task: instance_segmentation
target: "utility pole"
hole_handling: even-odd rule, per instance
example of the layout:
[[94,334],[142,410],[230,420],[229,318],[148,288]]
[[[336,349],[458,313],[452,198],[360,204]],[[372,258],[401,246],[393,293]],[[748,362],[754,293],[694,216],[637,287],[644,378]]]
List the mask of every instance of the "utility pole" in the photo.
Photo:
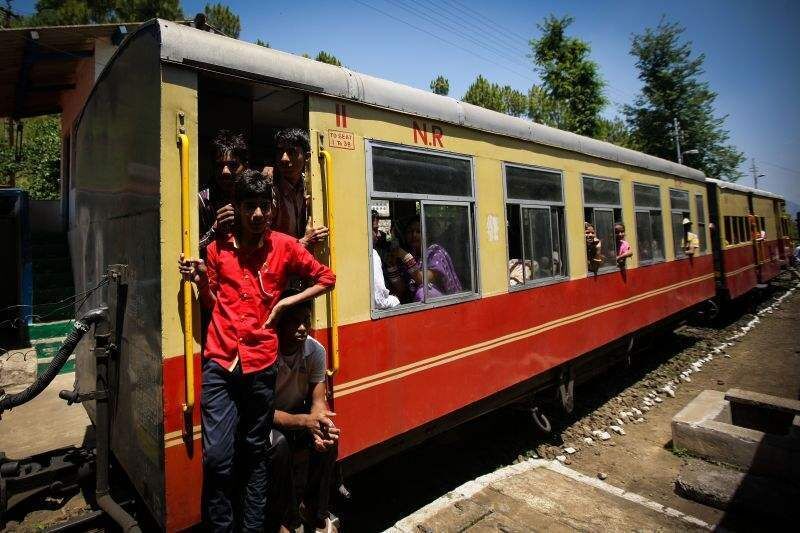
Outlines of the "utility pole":
[[674,135],[676,147],[677,160],[678,164],[682,164],[682,155],[680,145],[680,125],[676,116],[673,120]]
[[751,158],[751,173],[753,178],[754,188],[758,189],[758,178],[766,176],[763,174],[759,174],[759,172],[757,168],[756,163],[754,158]]

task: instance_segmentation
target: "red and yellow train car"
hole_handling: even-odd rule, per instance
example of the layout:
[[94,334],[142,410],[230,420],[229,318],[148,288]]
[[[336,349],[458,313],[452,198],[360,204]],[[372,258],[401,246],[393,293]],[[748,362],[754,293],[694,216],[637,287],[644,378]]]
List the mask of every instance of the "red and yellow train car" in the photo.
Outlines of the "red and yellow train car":
[[[188,527],[200,520],[201,454],[198,408],[183,410],[199,394],[200,340],[195,332],[186,354],[184,309],[175,261],[182,247],[181,203],[188,202],[189,248],[197,251],[196,196],[182,194],[182,178],[196,191],[212,172],[208,141],[220,127],[249,134],[254,161],[270,153],[270,132],[279,127],[296,126],[310,129],[313,157],[306,173],[315,221],[333,226],[329,249],[315,250],[321,259],[333,262],[338,278],[334,298],[315,302],[314,334],[329,346],[333,400],[343,434],[339,455],[354,469],[420,437],[501,405],[591,374],[600,365],[597,355],[652,328],[669,323],[715,294],[708,197],[705,176],[698,171],[646,155],[333,66],[164,21],[145,23],[120,47],[99,78],[73,132],[69,189],[72,249],[78,292],[94,285],[109,264],[127,264],[127,290],[118,325],[122,329],[111,447],[116,459],[158,524],[169,531]],[[376,210],[385,226],[414,227],[425,262],[446,253],[450,274],[447,290],[425,286],[414,300],[389,308],[373,296],[380,267],[373,257],[372,210]],[[593,223],[603,244],[604,263],[596,274],[588,272],[584,221]],[[622,222],[635,254],[623,269],[616,264],[613,225]],[[682,245],[684,218],[692,220],[701,248],[687,258]],[[79,382],[91,381],[91,358],[85,347],[78,356]]]
[[716,260],[715,266],[720,294],[723,299],[734,299],[747,293],[756,287],[767,283],[778,275],[787,258],[785,247],[788,235],[788,228],[784,222],[784,200],[779,196],[769,192],[715,179],[706,179],[711,206],[711,215],[717,230],[711,233]]

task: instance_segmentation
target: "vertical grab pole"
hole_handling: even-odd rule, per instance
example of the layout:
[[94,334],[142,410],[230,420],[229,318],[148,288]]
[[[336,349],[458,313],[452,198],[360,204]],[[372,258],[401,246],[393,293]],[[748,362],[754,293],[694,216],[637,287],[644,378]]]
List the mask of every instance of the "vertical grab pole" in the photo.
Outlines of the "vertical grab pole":
[[[184,317],[183,323],[185,371],[185,402],[182,407],[184,415],[191,416],[195,401],[194,372],[193,316],[192,297],[192,284],[190,280],[182,280],[183,307]],[[186,258],[191,257],[190,230],[190,216],[189,157],[189,137],[184,133],[178,133],[178,140],[180,155],[181,181],[181,217],[182,239],[182,252]]]
[[[332,157],[329,151],[320,149],[319,154],[324,163],[325,196],[327,217],[327,224],[329,231],[328,244],[329,242],[329,265],[332,270],[336,271],[335,260],[335,244],[334,215],[333,190],[334,177],[332,167]],[[330,293],[331,313],[330,317],[332,364],[332,368],[327,371],[328,376],[333,376],[338,372],[340,363],[338,331],[338,319],[337,290],[335,287]]]

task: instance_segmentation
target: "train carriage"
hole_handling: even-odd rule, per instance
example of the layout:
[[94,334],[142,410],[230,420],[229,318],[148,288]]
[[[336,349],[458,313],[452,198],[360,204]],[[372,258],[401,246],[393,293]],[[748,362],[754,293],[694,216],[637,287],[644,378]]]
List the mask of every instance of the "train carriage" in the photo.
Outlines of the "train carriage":
[[[211,171],[208,141],[219,128],[244,130],[252,140],[253,159],[268,152],[269,131],[294,125],[310,129],[313,155],[307,174],[315,222],[331,225],[330,247],[315,252],[334,266],[339,280],[333,296],[315,302],[314,333],[329,349],[334,408],[343,433],[339,455],[346,465],[363,465],[419,437],[533,393],[581,379],[599,368],[594,356],[619,343],[629,345],[646,330],[675,320],[715,294],[709,205],[704,174],[684,166],[336,67],[165,21],[145,23],[124,42],[100,76],[75,127],[68,187],[71,248],[78,292],[93,287],[110,265],[124,265],[126,291],[117,311],[120,342],[110,449],[157,523],[171,531],[199,522],[202,481],[199,414],[200,350],[196,301],[192,320],[186,320],[175,261],[186,237],[190,251],[197,252],[197,208],[195,192]],[[374,209],[385,223],[417,224],[421,250],[446,249],[453,283],[447,291],[422,286],[419,297],[392,308],[379,308],[374,299],[371,218]],[[591,221],[603,243],[604,263],[596,274],[588,271],[583,225]],[[624,269],[616,265],[613,226],[623,221],[634,252]],[[684,254],[683,219],[690,218],[701,244],[694,256]],[[78,354],[78,380],[85,384],[94,379],[88,344]]]
[[784,200],[771,192],[710,178],[706,181],[712,209],[712,217],[718,230],[713,233],[717,277],[720,296],[725,299],[733,299],[748,293],[759,285],[766,284],[780,273],[781,266],[786,263],[785,245],[788,227],[783,221]]

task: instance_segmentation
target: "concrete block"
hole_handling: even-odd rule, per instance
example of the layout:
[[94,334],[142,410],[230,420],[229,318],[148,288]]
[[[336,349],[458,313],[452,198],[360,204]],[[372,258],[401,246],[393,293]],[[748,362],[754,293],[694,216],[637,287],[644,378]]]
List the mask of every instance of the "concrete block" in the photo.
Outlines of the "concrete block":
[[700,457],[737,466],[752,473],[777,477],[792,480],[798,480],[800,456],[800,439],[786,434],[778,435],[732,424],[730,404],[725,399],[725,393],[717,391],[703,391],[672,419],[673,446],[677,449],[685,449]]

